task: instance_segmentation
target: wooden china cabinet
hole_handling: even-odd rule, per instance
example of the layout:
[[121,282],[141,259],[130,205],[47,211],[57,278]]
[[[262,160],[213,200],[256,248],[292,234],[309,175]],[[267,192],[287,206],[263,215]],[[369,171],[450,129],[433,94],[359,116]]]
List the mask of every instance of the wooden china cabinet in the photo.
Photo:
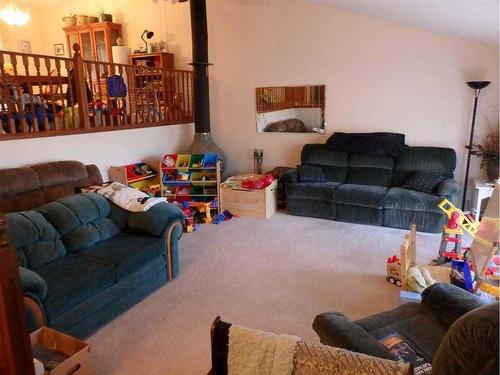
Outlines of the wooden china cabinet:
[[102,22],[98,23],[94,23],[78,26],[72,26],[63,28],[66,34],[68,49],[71,57],[72,45],[77,42],[81,47],[82,59],[106,62],[113,62],[112,53],[112,46],[117,45],[117,39],[122,37],[121,23],[119,24],[108,22]]

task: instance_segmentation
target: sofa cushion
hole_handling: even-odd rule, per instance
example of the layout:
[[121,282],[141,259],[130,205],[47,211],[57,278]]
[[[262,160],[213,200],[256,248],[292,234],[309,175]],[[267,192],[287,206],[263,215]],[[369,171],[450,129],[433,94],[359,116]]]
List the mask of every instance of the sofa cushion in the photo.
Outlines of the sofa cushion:
[[379,209],[383,209],[384,196],[387,190],[387,188],[380,186],[359,185],[353,184],[343,184],[337,188],[335,196],[335,203],[345,205],[349,205],[367,207]]
[[86,193],[84,194],[77,194],[66,197],[38,208],[37,210],[41,213],[51,222],[61,235],[63,241],[66,247],[69,252],[75,252],[91,246],[98,242],[103,241],[112,237],[120,232],[118,226],[109,218],[110,208],[108,201],[101,195],[94,193]]
[[437,206],[441,199],[439,196],[422,192],[395,187],[389,189],[385,197],[384,208],[414,211],[429,211],[439,213],[443,213]]
[[318,166],[322,168],[326,180],[329,181],[341,183],[345,182],[348,164],[348,154],[344,152],[330,149],[323,144],[306,144],[303,148],[301,154],[301,162],[305,165],[309,165]]
[[413,173],[405,182],[401,187],[407,189],[424,192],[429,194],[436,193],[440,184],[449,177],[448,175],[437,172],[423,172],[419,171]]
[[327,140],[326,144],[329,148],[350,153],[360,153],[370,155],[390,156],[395,158],[399,157],[406,147],[404,134],[376,132],[377,133],[348,133],[336,132]]
[[437,172],[452,176],[456,165],[456,154],[454,150],[450,148],[430,147],[407,147],[395,164],[392,182],[392,186],[400,186],[408,179],[410,175],[417,171],[430,172]]
[[112,266],[104,263],[97,260],[72,254],[69,254],[53,262],[36,269],[35,270],[47,283],[48,288],[47,295],[44,301],[44,306],[49,319],[50,319],[70,309],[101,291],[107,288],[116,282],[116,271]]
[[297,168],[299,179],[299,181],[304,182],[325,182],[325,177],[323,171],[320,166],[304,165],[298,165]]
[[165,255],[165,240],[157,238],[140,236],[121,233],[108,240],[99,243],[86,250],[81,251],[76,255],[91,258],[112,266],[116,271],[118,280],[122,279],[132,274],[145,265]]
[[66,250],[60,238],[59,234],[49,222],[39,213],[35,211],[27,211],[23,212],[6,214],[7,226],[7,236],[15,248],[20,252],[19,257],[21,265],[30,268],[36,268],[62,257],[66,254]]
[[287,198],[298,199],[309,199],[331,201],[333,202],[334,197],[337,187],[341,184],[333,182],[325,182],[321,183],[317,182],[300,182],[295,184],[289,184],[287,187]]
[[392,310],[373,315],[354,322],[356,323],[380,341],[384,338],[392,334],[397,334],[403,337],[416,352],[425,358],[428,362],[432,362],[433,357],[447,331],[433,318],[423,312],[419,303],[406,303]]
[[365,185],[390,186],[392,177],[392,172],[394,165],[394,160],[392,157],[375,155],[370,155],[354,153],[349,155],[349,166],[346,183],[351,184]]
[[47,203],[46,197],[41,190],[41,183],[37,174],[31,168],[13,168],[9,169],[4,169],[0,170],[0,212],[6,213],[18,211],[29,210],[33,208]]

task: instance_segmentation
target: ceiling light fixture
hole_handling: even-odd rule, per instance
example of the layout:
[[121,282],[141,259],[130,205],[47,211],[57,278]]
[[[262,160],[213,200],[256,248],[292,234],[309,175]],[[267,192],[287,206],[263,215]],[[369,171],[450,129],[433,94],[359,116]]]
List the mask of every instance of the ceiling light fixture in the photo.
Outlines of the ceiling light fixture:
[[31,15],[27,12],[21,11],[17,5],[11,0],[0,12],[0,19],[10,25],[16,26],[20,26],[24,25],[30,21]]

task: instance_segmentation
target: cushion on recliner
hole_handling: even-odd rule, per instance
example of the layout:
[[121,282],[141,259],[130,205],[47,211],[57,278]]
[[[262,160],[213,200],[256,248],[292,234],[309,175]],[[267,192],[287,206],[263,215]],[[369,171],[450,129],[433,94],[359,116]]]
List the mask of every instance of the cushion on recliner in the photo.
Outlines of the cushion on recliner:
[[44,304],[49,320],[58,315],[68,310],[110,286],[116,282],[116,270],[111,266],[97,260],[72,254],[67,255],[49,264],[43,266],[35,270],[47,283],[48,289]]
[[309,199],[331,201],[333,202],[334,197],[337,187],[341,184],[333,182],[301,182],[294,184],[289,184],[287,187],[287,197],[293,199]]
[[391,209],[396,209],[414,211],[429,211],[437,213],[443,213],[437,206],[441,199],[439,196],[422,192],[396,187],[394,187],[389,189],[385,197],[384,208]]
[[94,193],[86,193],[84,194],[77,194],[66,197],[38,208],[37,210],[45,216],[54,226],[59,232],[68,252],[75,252],[91,246],[98,242],[103,241],[112,237],[121,231],[118,227],[108,216],[110,212],[109,202],[102,195]]
[[348,164],[348,154],[344,152],[330,149],[323,144],[305,144],[301,153],[301,162],[305,165],[309,165],[318,166],[322,168],[325,177],[327,181],[342,183],[345,182]]
[[118,280],[126,277],[132,274],[154,260],[165,255],[165,240],[157,238],[140,236],[121,233],[112,238],[101,242],[87,249],[80,251],[77,255],[97,260],[103,263],[111,265],[116,271]]
[[335,203],[347,205],[366,207],[381,209],[383,208],[384,198],[387,188],[382,186],[374,186],[350,184],[343,184],[337,188],[335,195]]
[[49,222],[39,213],[35,211],[27,211],[23,212],[13,213],[6,214],[7,226],[7,236],[13,245],[19,252],[19,257],[20,265],[29,268],[35,268],[51,262],[65,255],[66,251],[59,234]]
[[325,177],[323,171],[320,166],[304,165],[298,165],[297,168],[299,179],[299,181],[304,182],[325,182]]
[[384,337],[394,332],[403,337],[414,350],[428,361],[432,362],[433,357],[446,333],[445,329],[434,319],[424,312],[419,303],[408,303],[402,305],[395,309],[370,316],[355,322],[380,341]]
[[449,177],[448,175],[442,173],[436,172],[425,172],[417,171],[412,174],[404,183],[401,187],[407,189],[418,191],[431,194],[436,193],[441,183]]
[[326,144],[329,148],[350,153],[360,153],[370,155],[390,156],[396,158],[398,158],[407,146],[405,144],[405,134],[380,132],[370,133],[348,133],[336,132],[327,140]]
[[388,156],[370,155],[354,153],[349,155],[349,165],[346,183],[350,184],[369,185],[384,186],[389,187],[392,179],[392,171],[394,167],[394,159]]
[[397,160],[394,169],[392,182],[392,186],[401,186],[415,171],[430,172],[437,172],[452,176],[456,165],[456,154],[454,150],[450,148],[432,147],[408,147]]

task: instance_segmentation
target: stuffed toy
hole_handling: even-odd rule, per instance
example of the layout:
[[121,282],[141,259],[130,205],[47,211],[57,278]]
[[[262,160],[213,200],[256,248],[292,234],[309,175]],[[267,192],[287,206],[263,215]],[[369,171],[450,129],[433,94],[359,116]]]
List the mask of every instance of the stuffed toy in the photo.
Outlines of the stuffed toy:
[[408,269],[407,276],[407,286],[413,291],[420,293],[425,289],[430,286],[437,282],[432,277],[429,270],[423,266],[413,266]]

